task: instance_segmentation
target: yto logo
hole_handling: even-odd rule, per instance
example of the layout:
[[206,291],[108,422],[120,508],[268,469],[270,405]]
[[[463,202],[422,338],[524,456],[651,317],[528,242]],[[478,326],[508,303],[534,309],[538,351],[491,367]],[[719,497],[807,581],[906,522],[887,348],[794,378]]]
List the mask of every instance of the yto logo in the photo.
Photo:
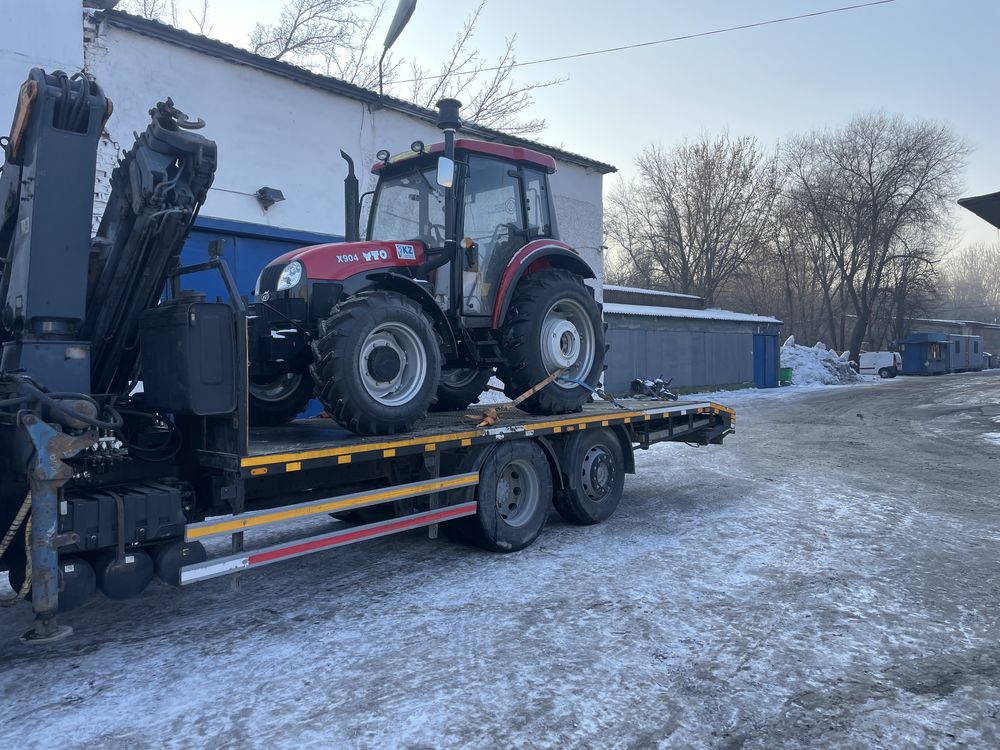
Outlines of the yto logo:
[[396,255],[399,260],[415,260],[415,249],[413,245],[405,244],[395,244]]
[[383,260],[388,260],[388,252],[383,249],[374,249],[369,251],[363,251],[362,256],[364,260],[369,262]]

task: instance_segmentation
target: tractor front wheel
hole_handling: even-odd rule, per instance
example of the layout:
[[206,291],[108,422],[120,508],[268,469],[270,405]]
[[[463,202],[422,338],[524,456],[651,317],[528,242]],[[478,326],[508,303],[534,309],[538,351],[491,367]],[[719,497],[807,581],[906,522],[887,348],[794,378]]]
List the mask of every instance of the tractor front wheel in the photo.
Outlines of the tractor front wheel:
[[431,321],[418,304],[404,295],[387,291],[360,293],[339,304],[320,328],[321,337],[312,342],[314,361],[311,368],[317,394],[331,416],[342,425],[359,434],[393,434],[411,429],[416,421],[424,417],[435,396],[441,372],[441,353]]
[[442,373],[440,382],[437,389],[437,400],[432,409],[436,411],[447,411],[464,409],[471,404],[477,403],[481,394],[486,390],[489,381],[493,373],[493,368],[459,368],[445,369]]
[[304,410],[313,396],[313,381],[304,367],[300,370],[294,370],[274,378],[266,380],[251,377],[248,385],[249,421],[251,426],[271,426],[284,424]]
[[560,376],[521,403],[520,408],[532,414],[556,414],[578,411],[590,397],[592,388],[597,386],[604,368],[605,340],[601,309],[580,276],[564,269],[546,269],[530,275],[517,286],[501,335],[505,364],[500,374],[508,397],[515,398],[556,372],[562,370]]

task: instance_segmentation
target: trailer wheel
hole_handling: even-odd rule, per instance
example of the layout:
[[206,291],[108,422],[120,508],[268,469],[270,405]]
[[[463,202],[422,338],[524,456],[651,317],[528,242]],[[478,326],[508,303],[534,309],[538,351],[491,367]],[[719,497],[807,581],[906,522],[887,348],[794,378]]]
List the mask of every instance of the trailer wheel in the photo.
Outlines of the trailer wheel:
[[881,368],[878,372],[879,377],[883,379],[889,379],[891,376],[890,370],[887,368]]
[[441,353],[431,321],[417,303],[401,294],[387,291],[376,291],[357,295],[338,305],[323,326],[324,335],[312,343],[314,362],[311,367],[317,395],[333,418],[342,425],[359,434],[391,434],[411,429],[416,421],[424,417],[435,395],[441,372]]
[[554,507],[564,519],[574,524],[587,525],[599,523],[610,518],[619,505],[624,490],[625,468],[624,454],[618,438],[609,430],[598,430],[577,433],[568,438],[563,445],[561,465],[566,487],[554,494]]
[[529,440],[520,440],[497,446],[490,454],[480,469],[480,480],[476,494],[478,506],[476,515],[455,521],[457,535],[485,549],[497,552],[514,552],[529,546],[539,535],[546,521],[551,505],[553,483],[549,463],[542,449]]
[[606,348],[601,309],[580,276],[563,269],[550,268],[533,273],[520,283],[515,291],[502,331],[502,347],[505,360],[502,377],[507,397],[515,398],[560,369],[564,370],[562,376],[523,401],[519,408],[533,414],[556,414],[578,411],[591,395],[590,389],[572,381],[586,383],[589,388],[596,388],[603,371]]
[[445,411],[465,409],[468,405],[478,403],[480,396],[486,388],[493,373],[493,368],[451,368],[442,371],[441,379],[437,389],[437,400],[432,407],[432,411]]
[[304,410],[313,395],[313,383],[308,371],[291,371],[269,381],[251,380],[248,384],[249,420],[251,426],[273,426],[287,423]]

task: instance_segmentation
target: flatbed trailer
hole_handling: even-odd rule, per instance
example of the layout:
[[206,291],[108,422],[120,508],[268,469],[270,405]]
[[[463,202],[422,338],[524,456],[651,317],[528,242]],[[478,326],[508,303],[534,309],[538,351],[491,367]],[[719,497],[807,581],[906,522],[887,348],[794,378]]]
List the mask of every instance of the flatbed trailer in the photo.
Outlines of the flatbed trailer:
[[[539,446],[549,462],[551,497],[540,497],[547,516],[550,502],[573,522],[596,522],[566,510],[566,494],[586,494],[576,480],[583,470],[573,454],[574,436],[586,432],[619,444],[621,452],[607,452],[611,479],[606,481],[606,497],[589,497],[589,502],[610,504],[609,517],[620,500],[620,477],[635,472],[634,449],[646,449],[659,442],[681,442],[698,445],[721,444],[725,436],[735,431],[735,411],[710,401],[668,402],[632,399],[622,405],[589,403],[581,413],[536,418],[498,404],[503,415],[496,425],[477,427],[475,410],[431,415],[417,431],[395,436],[358,437],[323,418],[300,420],[285,426],[251,430],[245,454],[203,454],[202,460],[216,469],[225,469],[232,483],[222,493],[234,499],[232,513],[186,524],[185,542],[231,536],[231,553],[183,566],[179,581],[182,585],[257,568],[295,557],[423,527],[436,537],[437,526],[479,513],[481,472],[498,445],[526,441]],[[248,551],[246,535],[310,518],[322,520],[316,532]],[[343,519],[331,524],[328,515]]]
[[[391,309],[428,334],[427,313],[447,324],[438,340],[451,359],[432,358],[410,324],[393,318],[393,330],[410,330],[405,346],[385,343],[378,320],[354,338],[367,346],[345,373],[369,383],[333,401],[344,431],[330,418],[252,420],[250,404],[265,397],[251,372],[256,362],[286,362],[306,350],[284,347],[293,309],[265,292],[250,306],[229,271],[221,239],[210,244],[205,262],[183,266],[180,251],[214,179],[218,148],[169,98],[150,109],[150,123],[111,173],[111,192],[95,237],[92,232],[95,153],[112,105],[95,81],[35,68],[22,88],[0,181],[0,345],[0,562],[19,600],[29,597],[36,621],[24,639],[42,644],[68,635],[56,615],[81,605],[98,591],[114,601],[140,596],[155,576],[172,585],[189,584],[423,526],[500,553],[524,549],[541,533],[552,507],[572,523],[593,524],[610,518],[622,497],[625,475],[635,471],[634,450],[666,441],[719,445],[735,426],[735,413],[717,403],[640,400],[590,403],[572,413],[600,374],[599,309],[580,278],[564,278],[562,263],[582,263],[569,248],[537,256],[532,241],[514,253],[535,291],[507,308],[517,311],[503,341],[481,335],[493,318],[446,312],[416,279],[377,268],[360,279],[376,292],[351,291],[341,304],[333,286],[299,288],[329,322],[377,299],[396,300]],[[423,417],[434,403],[467,404],[480,394],[439,390],[444,369],[463,370],[475,363],[474,385],[481,388],[483,373],[505,372],[512,391],[537,378],[519,397],[523,408],[557,416],[531,416],[508,403],[481,420],[481,406]],[[388,397],[402,373],[423,371],[421,409],[403,417],[344,418],[354,398]],[[289,389],[296,400],[336,375],[317,377],[316,366],[333,361],[337,347],[321,355],[322,335]],[[478,264],[475,241],[459,252],[456,215],[437,258],[458,267]],[[213,303],[186,285],[200,272],[217,272],[228,293]],[[572,382],[573,398],[530,401],[558,378]],[[541,363],[514,352],[518,367],[503,358],[506,345],[530,340]],[[392,298],[404,280],[423,302]],[[404,242],[394,247],[399,260],[416,250]],[[548,311],[537,303],[559,292]],[[436,270],[427,261],[416,276]]]

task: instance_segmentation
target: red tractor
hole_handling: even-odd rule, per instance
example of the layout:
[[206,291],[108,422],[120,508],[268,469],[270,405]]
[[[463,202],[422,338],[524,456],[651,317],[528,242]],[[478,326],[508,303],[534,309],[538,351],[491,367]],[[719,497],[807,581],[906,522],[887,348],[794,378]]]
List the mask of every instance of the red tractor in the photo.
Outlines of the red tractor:
[[528,149],[454,137],[460,125],[458,101],[446,99],[437,104],[445,142],[427,147],[417,140],[408,152],[393,157],[381,150],[372,172],[378,175],[364,240],[359,239],[358,183],[349,156],[346,184],[346,242],[301,248],[273,260],[259,276],[251,320],[250,411],[252,425],[276,425],[292,419],[315,394],[337,422],[359,434],[388,434],[409,429],[431,409],[460,409],[476,402],[494,371],[505,384],[505,393],[513,398],[558,372],[558,376],[519,405],[532,414],[555,414],[580,410],[603,372],[605,348],[601,309],[583,280],[596,275],[575,250],[559,241],[548,178],[556,169],[553,158]]

